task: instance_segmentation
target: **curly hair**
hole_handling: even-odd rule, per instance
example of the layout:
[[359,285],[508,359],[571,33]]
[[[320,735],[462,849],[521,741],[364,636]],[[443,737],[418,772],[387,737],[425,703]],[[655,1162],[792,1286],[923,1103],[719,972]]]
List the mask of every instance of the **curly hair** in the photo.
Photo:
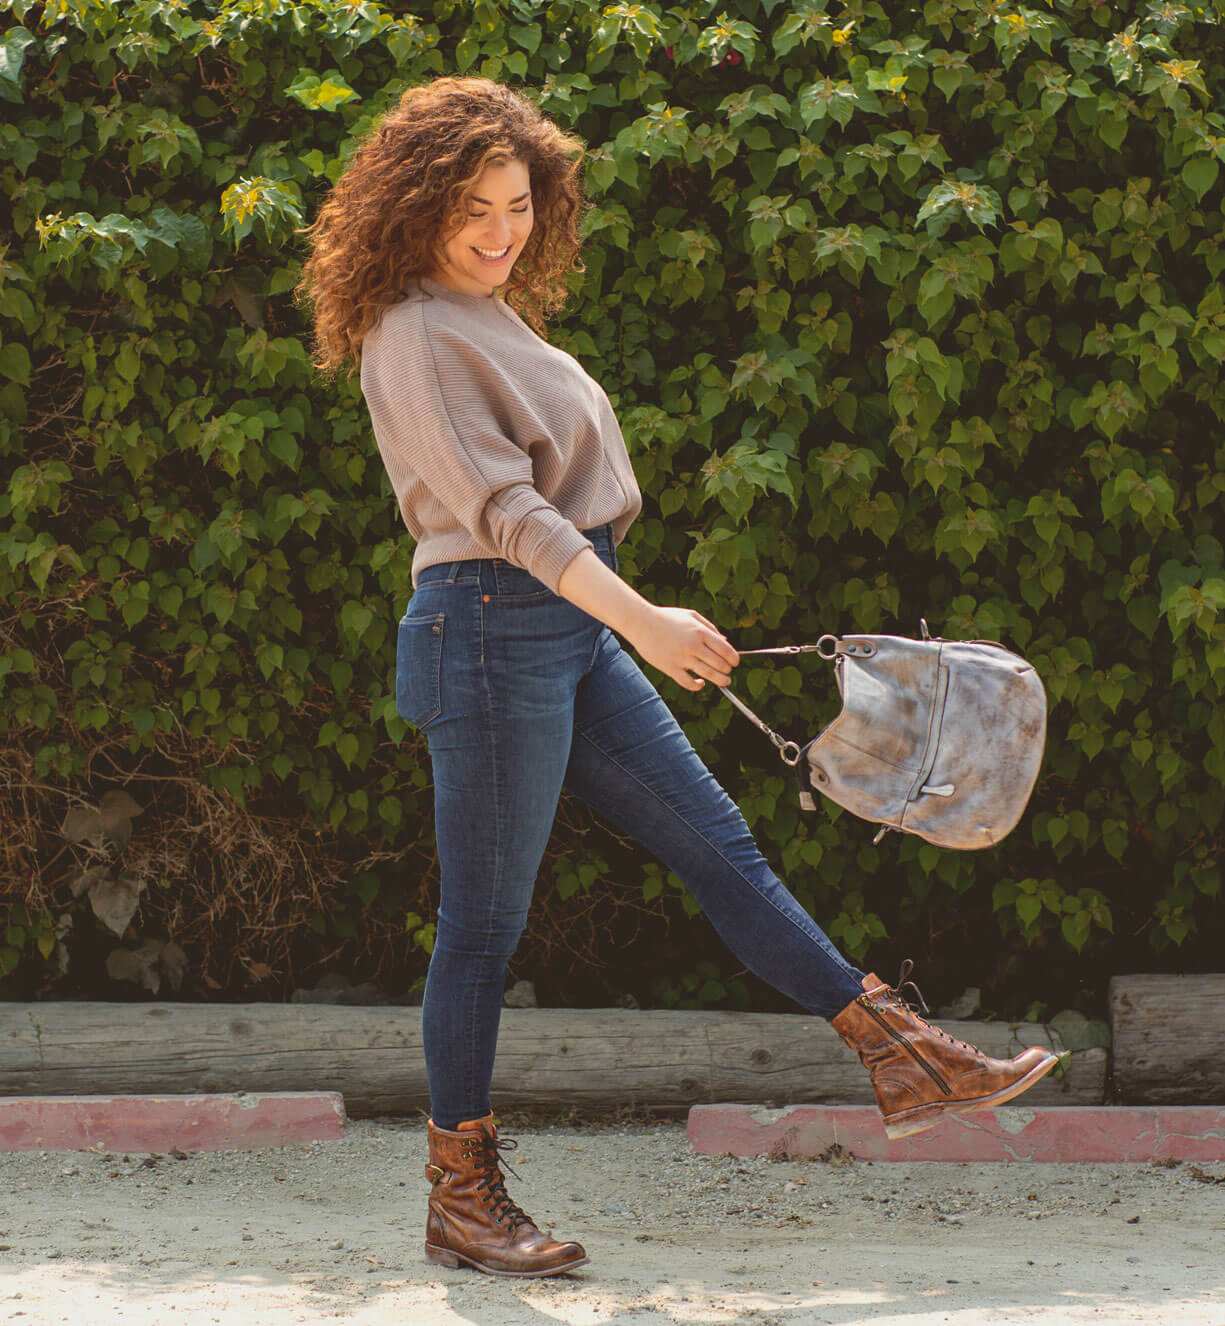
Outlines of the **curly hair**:
[[327,377],[346,365],[350,379],[360,366],[360,344],[388,306],[404,297],[410,276],[430,273],[440,265],[442,244],[466,223],[468,201],[485,166],[518,159],[528,167],[535,224],[506,284],[503,297],[543,336],[546,316],[562,308],[570,295],[563,278],[567,271],[582,272],[580,226],[590,205],[583,194],[582,140],[559,129],[525,95],[484,77],[447,77],[404,90],[397,104],[374,123],[323,202],[314,222],[298,231],[308,236],[311,250],[294,291],[295,302],[313,302],[312,364]]

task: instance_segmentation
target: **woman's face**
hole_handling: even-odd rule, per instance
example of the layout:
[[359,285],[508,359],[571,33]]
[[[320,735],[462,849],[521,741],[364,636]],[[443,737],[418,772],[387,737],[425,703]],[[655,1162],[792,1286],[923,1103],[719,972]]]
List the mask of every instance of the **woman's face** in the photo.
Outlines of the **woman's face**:
[[522,161],[510,160],[503,164],[487,166],[477,181],[468,205],[468,218],[465,225],[443,245],[443,265],[430,274],[438,282],[466,294],[491,296],[497,286],[504,284],[532,229],[533,217],[529,170]]

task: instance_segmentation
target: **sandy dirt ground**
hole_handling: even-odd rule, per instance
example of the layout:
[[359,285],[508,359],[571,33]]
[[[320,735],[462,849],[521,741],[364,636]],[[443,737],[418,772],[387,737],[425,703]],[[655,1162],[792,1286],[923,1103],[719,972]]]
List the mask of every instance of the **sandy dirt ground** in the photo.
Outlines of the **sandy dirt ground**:
[[553,1326],[557,1323],[839,1323],[1104,1322],[1225,1323],[1225,1165],[870,1164],[860,1161],[781,1161],[694,1156],[680,1122],[549,1123],[508,1115],[499,1119],[503,1134],[519,1139],[507,1188],[544,1228],[584,1243],[591,1261],[569,1276],[517,1281],[433,1266],[423,1257],[425,1130],[420,1119],[352,1122],[344,1141],[257,1151],[164,1156],[27,1153],[0,1155],[0,1321],[18,1323],[259,1323],[477,1323],[486,1326]]

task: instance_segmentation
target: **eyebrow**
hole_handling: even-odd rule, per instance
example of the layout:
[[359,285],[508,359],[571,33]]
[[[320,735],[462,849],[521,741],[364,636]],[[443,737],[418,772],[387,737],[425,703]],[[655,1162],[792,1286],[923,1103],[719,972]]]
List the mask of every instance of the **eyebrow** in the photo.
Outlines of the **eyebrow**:
[[[509,201],[508,205],[512,205],[530,197],[530,190]],[[494,205],[489,200],[479,197],[471,196],[470,201],[490,206]]]

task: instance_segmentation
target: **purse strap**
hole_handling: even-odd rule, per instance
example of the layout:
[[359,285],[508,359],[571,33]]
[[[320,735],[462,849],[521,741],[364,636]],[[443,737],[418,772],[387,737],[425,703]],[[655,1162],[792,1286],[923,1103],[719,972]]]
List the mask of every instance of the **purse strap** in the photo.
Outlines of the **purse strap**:
[[[737,651],[741,656],[770,654],[793,655],[815,651],[825,661],[834,661],[843,653],[855,653],[856,645],[844,646],[837,636],[825,633],[815,643],[764,648]],[[726,687],[718,687],[722,694],[766,735],[779,751],[783,762],[792,767],[798,763],[801,748],[798,743],[786,740],[771,728]],[[940,638],[931,636],[926,619],[920,617],[921,639],[927,641]],[[823,649],[826,642],[833,642],[830,651]]]
[[[720,686],[719,690],[731,703],[766,735],[778,750],[784,763],[790,766],[797,765],[800,755],[799,743],[787,740],[771,728],[728,688]],[[838,639],[831,635],[824,635],[816,643],[744,650],[737,651],[741,656],[770,654],[793,655],[815,651],[826,660],[836,659]],[[826,641],[834,641],[835,652],[827,653],[821,648]]]

